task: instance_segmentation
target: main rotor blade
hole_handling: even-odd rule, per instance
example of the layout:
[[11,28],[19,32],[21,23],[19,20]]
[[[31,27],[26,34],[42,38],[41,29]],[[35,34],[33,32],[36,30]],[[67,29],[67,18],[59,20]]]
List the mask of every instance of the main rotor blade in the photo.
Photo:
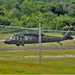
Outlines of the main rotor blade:
[[21,28],[24,30],[38,30],[38,28]]
[[0,33],[7,33],[14,32],[18,32],[22,30],[8,30],[6,31],[0,31]]
[[38,30],[38,28],[25,28],[21,27],[9,26],[0,25],[0,26],[4,28],[4,27],[17,29],[29,30]]
[[[64,30],[41,30],[44,31],[55,32],[68,32]],[[75,31],[68,31],[69,32],[75,32]]]

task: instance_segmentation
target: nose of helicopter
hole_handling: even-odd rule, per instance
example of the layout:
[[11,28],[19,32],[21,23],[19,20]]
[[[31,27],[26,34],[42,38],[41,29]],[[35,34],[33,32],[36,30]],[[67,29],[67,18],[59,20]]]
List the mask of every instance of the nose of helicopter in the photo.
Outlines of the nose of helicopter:
[[12,37],[11,36],[5,40],[4,43],[7,44],[11,44],[11,41]]
[[5,44],[9,44],[10,42],[6,40],[4,42]]
[[8,43],[6,40],[3,42],[7,44]]

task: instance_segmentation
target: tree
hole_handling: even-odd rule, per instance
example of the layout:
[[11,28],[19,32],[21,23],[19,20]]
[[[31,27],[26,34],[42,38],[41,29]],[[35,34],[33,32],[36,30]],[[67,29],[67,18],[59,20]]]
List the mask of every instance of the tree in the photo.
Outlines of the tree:
[[74,17],[75,17],[75,10],[69,12],[69,16]]
[[10,25],[13,26],[18,26],[22,27],[23,23],[24,22],[20,21],[15,17],[16,18],[12,18],[12,21]]
[[35,12],[36,8],[34,2],[31,1],[33,0],[26,0],[20,5],[21,11],[21,13],[22,11],[24,15],[25,14],[29,15],[34,12]]
[[51,23],[51,28],[54,29],[58,29],[58,30],[66,28],[64,27],[68,25],[65,24],[65,21],[69,23],[70,24],[72,24],[75,20],[75,18],[71,17],[67,15],[62,15],[58,17],[53,19],[50,23]]

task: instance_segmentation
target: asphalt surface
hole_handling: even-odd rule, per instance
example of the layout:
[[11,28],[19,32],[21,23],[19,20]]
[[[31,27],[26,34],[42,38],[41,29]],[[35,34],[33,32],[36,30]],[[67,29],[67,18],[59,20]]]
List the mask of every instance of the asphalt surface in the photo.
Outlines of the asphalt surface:
[[0,51],[15,50],[41,50],[39,49],[44,50],[75,50],[75,46],[40,46],[42,47],[36,46],[29,46],[31,47],[19,46],[20,47],[15,46],[11,47],[10,46],[8,47],[0,47]]

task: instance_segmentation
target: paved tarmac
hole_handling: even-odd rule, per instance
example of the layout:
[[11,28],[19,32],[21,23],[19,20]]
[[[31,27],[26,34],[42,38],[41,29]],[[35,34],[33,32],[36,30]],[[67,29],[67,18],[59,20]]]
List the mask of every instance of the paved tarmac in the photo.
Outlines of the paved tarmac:
[[11,46],[7,47],[0,47],[0,51],[15,50],[41,50],[39,49],[44,50],[75,50],[75,46],[74,45],[72,46],[40,46],[42,47],[36,46],[32,46],[28,47],[22,46],[16,47],[18,46],[9,47]]

